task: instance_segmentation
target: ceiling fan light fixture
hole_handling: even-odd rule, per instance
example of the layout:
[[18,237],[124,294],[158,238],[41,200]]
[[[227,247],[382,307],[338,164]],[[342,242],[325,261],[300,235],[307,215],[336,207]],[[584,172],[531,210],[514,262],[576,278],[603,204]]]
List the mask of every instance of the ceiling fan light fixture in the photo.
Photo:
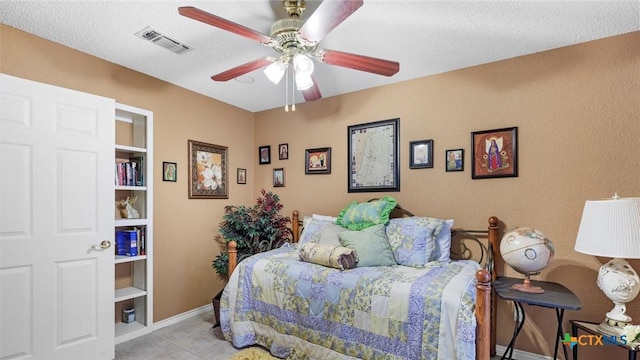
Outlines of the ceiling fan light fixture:
[[278,60],[273,62],[263,70],[264,73],[271,82],[277,85],[280,81],[284,75],[288,64],[281,60]]
[[295,76],[296,88],[301,91],[306,90],[312,87],[313,85],[313,81],[310,75],[306,75],[301,73],[296,73]]
[[296,76],[299,74],[309,77],[313,72],[314,68],[314,64],[312,60],[308,56],[301,54],[296,54],[293,58],[293,63]]

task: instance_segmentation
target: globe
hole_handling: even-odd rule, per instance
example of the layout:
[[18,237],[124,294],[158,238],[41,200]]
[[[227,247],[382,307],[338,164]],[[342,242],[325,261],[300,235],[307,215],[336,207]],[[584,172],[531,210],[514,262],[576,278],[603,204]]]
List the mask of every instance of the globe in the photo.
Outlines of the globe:
[[531,228],[522,227],[511,230],[504,235],[500,244],[500,252],[505,262],[515,270],[525,275],[524,283],[514,285],[514,289],[527,292],[544,292],[538,287],[534,287],[530,281],[530,276],[538,273],[548,266],[554,254],[554,248],[552,243],[545,234],[538,230]]

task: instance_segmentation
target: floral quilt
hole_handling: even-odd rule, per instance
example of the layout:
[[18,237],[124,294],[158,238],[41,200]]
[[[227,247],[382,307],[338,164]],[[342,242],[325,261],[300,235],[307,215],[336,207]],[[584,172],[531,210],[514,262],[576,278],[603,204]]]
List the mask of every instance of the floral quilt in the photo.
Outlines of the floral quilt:
[[220,313],[222,330],[225,338],[237,347],[259,344],[269,349],[273,355],[281,358],[326,359],[475,359],[475,318],[473,313],[475,297],[475,272],[481,267],[473,261],[454,261],[450,263],[431,262],[423,269],[401,266],[362,267],[343,271],[299,260],[295,245],[281,248],[249,257],[239,263],[223,293]]

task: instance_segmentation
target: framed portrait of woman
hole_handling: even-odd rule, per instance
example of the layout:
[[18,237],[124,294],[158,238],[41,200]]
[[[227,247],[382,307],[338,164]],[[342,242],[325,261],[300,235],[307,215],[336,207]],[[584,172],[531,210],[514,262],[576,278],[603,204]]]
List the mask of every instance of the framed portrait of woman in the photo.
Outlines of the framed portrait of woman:
[[472,158],[472,179],[498,178],[501,177],[518,177],[518,171],[517,132],[517,127],[471,132]]

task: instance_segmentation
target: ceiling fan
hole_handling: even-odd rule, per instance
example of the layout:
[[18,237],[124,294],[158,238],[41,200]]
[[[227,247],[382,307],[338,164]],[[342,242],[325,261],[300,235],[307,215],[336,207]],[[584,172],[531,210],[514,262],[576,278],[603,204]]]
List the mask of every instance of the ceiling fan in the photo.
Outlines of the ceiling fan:
[[306,7],[305,0],[284,0],[282,4],[290,17],[278,20],[271,26],[270,37],[264,34],[194,7],[180,7],[178,11],[180,15],[190,18],[259,42],[274,49],[279,55],[275,57],[269,56],[257,59],[212,76],[213,81],[227,81],[263,67],[266,75],[274,84],[278,84],[288,67],[292,64],[296,87],[302,93],[305,101],[314,101],[322,97],[317,83],[312,75],[314,67],[312,58],[324,63],[391,77],[399,71],[399,63],[387,60],[333,50],[320,49],[316,46],[324,37],[363,5],[363,0],[324,0],[306,21],[301,18]]

